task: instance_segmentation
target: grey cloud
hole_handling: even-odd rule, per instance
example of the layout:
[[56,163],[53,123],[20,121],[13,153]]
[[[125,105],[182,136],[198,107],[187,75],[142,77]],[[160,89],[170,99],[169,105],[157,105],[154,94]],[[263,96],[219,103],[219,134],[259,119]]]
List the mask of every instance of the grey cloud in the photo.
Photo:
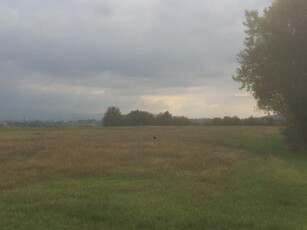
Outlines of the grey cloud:
[[[218,26],[212,14],[205,8],[201,9],[197,6],[189,6],[186,1],[180,1],[176,9],[176,3],[162,4],[163,1],[157,1],[150,16],[138,15],[130,15],[129,12],[123,11],[127,15],[118,15],[124,19],[113,19],[111,12],[107,18],[101,18],[99,14],[91,14],[93,10],[83,11],[83,5],[79,8],[73,7],[60,10],[58,6],[47,0],[48,6],[38,2],[29,6],[19,6],[16,26],[1,32],[1,39],[3,58],[14,61],[23,67],[32,71],[68,76],[85,75],[89,72],[95,72],[108,71],[123,75],[124,74],[143,77],[156,77],[165,72],[178,72],[195,70],[204,71],[206,66],[218,59],[221,63],[225,57],[218,54],[225,41],[216,42],[217,35],[215,31]],[[149,21],[143,21],[143,16]],[[81,15],[80,19],[75,15]]]
[[[110,104],[117,104],[128,109],[143,103],[138,96],[148,93],[154,94],[162,88],[180,88],[207,85],[225,84],[225,79],[231,78],[236,66],[236,54],[243,44],[243,29],[241,25],[245,9],[261,8],[269,3],[269,0],[219,0],[215,1],[193,0],[135,0],[131,1],[113,0],[100,1],[96,0],[70,0],[66,1],[56,0],[31,0],[27,1],[5,0],[0,2],[0,51],[1,111],[22,111],[26,107],[30,111],[48,111],[79,110],[93,112]],[[78,97],[68,88],[66,93],[25,91],[26,86],[34,82],[41,86],[61,84],[73,87],[88,86],[108,89],[107,93],[96,98],[81,95]],[[48,104],[54,105],[52,109],[48,108]],[[56,105],[63,104],[63,107]]]

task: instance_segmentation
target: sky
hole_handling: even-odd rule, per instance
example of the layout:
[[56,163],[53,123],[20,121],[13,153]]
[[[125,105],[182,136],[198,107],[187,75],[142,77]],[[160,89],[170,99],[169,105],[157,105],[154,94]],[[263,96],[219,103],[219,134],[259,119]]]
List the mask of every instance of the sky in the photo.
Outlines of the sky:
[[181,115],[193,118],[232,116],[236,115],[242,118],[250,116],[263,116],[264,113],[256,109],[256,102],[250,94],[243,90],[239,90],[240,84],[231,80],[237,68],[237,54],[243,47],[244,35],[244,10],[262,9],[270,5],[271,0],[109,0],[0,0],[0,120],[50,120],[101,117],[109,106],[118,106],[123,114],[137,109],[157,113],[167,111],[174,115]]

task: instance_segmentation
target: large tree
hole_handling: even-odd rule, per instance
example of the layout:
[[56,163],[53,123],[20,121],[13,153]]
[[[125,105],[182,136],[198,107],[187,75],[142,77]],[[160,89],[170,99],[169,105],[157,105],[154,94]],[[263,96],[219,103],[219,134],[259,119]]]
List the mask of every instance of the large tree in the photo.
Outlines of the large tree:
[[257,101],[258,107],[268,112],[270,111],[281,114],[285,117],[285,135],[292,145],[298,148],[306,147],[307,139],[307,0],[275,0],[270,7],[264,9],[263,15],[259,15],[258,11],[246,11],[246,20],[244,24],[246,28],[245,48],[238,55],[238,61],[240,66],[237,70],[237,74],[232,78],[242,84],[242,88],[244,88],[251,92]]
[[104,116],[102,120],[104,126],[117,126],[122,125],[123,121],[123,117],[122,116],[119,108],[112,106],[113,107],[108,107],[106,113],[105,111]]
[[133,111],[132,111],[125,116],[125,121],[127,125],[137,125],[135,126],[142,125],[153,125],[154,123],[154,115],[150,113],[145,111],[135,110]]

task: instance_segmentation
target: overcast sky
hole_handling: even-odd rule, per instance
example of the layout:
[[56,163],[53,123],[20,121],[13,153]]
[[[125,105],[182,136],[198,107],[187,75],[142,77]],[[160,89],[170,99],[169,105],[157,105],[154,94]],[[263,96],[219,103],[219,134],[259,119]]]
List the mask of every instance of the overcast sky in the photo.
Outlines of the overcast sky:
[[22,120],[24,116],[28,119],[51,119],[56,120],[62,117],[76,117],[80,114],[103,114],[107,107],[111,105],[119,107],[123,113],[138,109],[157,113],[167,110],[174,115],[184,115],[192,118],[223,116],[263,116],[261,112],[255,110],[256,103],[249,94],[238,89],[240,85],[231,79],[237,66],[236,55],[243,46],[244,30],[242,23],[245,9],[262,9],[270,4],[270,0],[95,0],[0,0],[0,120],[11,119]]

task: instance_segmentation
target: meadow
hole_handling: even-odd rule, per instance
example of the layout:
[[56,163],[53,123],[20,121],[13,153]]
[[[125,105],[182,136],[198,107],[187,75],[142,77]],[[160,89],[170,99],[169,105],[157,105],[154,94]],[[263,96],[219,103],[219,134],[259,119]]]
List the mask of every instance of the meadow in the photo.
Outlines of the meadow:
[[189,127],[142,127],[78,128],[38,128],[26,129],[4,128],[0,129],[0,223],[1,229],[174,229],[307,229],[307,154],[295,153],[284,143],[278,127],[216,127],[193,126]]

